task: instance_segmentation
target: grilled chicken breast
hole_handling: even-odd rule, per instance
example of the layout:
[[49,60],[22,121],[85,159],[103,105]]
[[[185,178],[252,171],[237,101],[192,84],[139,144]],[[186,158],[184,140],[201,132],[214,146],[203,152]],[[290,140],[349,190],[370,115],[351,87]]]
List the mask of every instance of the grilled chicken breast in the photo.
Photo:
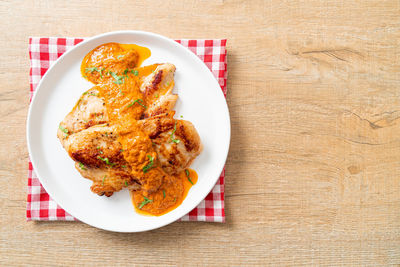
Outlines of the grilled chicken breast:
[[153,143],[158,156],[158,160],[164,171],[171,175],[178,174],[188,167],[193,161],[202,151],[202,146],[199,135],[191,122],[183,120],[176,120],[173,118],[174,112],[170,112],[161,115],[138,121],[141,126],[143,131],[148,134]]
[[168,63],[164,63],[159,65],[153,73],[144,78],[143,82],[140,88],[140,90],[147,99],[158,93],[162,93],[165,89],[165,91],[173,87],[174,75],[176,68],[173,64]]
[[178,95],[170,93],[172,92],[172,88],[166,92],[164,95],[159,96],[159,98],[151,102],[148,107],[143,114],[142,118],[147,118],[166,113],[171,110],[175,105],[176,102],[178,98]]
[[83,177],[87,178],[93,181],[91,189],[95,194],[111,196],[113,192],[118,191],[125,187],[132,189],[138,187],[138,180],[130,174],[130,167],[125,160],[122,154],[122,148],[117,138],[115,127],[104,124],[100,124],[73,134],[64,141],[64,147],[70,156],[76,163],[76,167]]
[[103,99],[99,97],[99,93],[95,86],[89,90],[83,93],[77,103],[72,110],[64,119],[60,124],[57,135],[63,145],[69,135],[76,133],[95,125],[104,123],[108,122],[108,118],[105,106]]
[[167,112],[173,108],[178,98],[178,95],[172,93],[174,85],[174,74],[176,69],[173,64],[166,63],[158,66],[155,71],[144,79],[140,89],[144,96],[148,107],[143,114],[142,118],[147,118],[161,114]]
[[[93,181],[91,189],[95,194],[108,196],[124,188],[139,189],[144,183],[132,175],[131,168],[124,158],[121,145],[117,140],[117,126],[110,125],[104,99],[100,96],[96,86],[95,86],[83,94],[73,109],[64,119],[61,123],[57,134],[62,144],[70,156],[76,163],[76,167],[82,176]],[[136,122],[145,133],[149,135],[157,155],[158,164],[167,174],[174,175],[179,173],[186,169],[200,153],[202,149],[200,138],[195,128],[190,122],[173,118],[175,112],[171,111],[177,100],[178,96],[172,93],[174,83],[173,79],[175,70],[175,66],[171,64],[160,64],[153,73],[145,77],[140,88],[147,107],[142,116],[143,119]]]

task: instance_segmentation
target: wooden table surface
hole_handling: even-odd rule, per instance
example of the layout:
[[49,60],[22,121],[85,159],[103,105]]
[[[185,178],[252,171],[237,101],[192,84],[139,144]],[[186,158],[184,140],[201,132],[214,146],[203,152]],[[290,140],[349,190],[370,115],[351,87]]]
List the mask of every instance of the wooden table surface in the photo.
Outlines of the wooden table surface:
[[[52,265],[175,265],[181,266],[208,265],[214,266],[237,265],[397,265],[400,261],[400,1],[293,1],[289,0],[249,1],[82,1],[0,1],[1,32],[0,45],[0,187],[0,266],[25,264]],[[178,222],[151,232],[132,234],[106,232],[78,222],[26,222],[25,217],[28,155],[25,136],[25,127],[29,98],[28,36],[89,36],[120,29],[143,30],[162,34],[171,38],[228,38],[228,102],[231,117],[232,137],[226,172],[226,223]]]

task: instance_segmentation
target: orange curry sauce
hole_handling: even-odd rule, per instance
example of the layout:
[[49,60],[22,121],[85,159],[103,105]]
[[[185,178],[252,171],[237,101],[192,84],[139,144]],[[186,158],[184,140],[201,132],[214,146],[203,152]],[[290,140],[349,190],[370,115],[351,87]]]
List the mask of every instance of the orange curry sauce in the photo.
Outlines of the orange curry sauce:
[[132,174],[141,183],[141,190],[131,191],[132,201],[137,212],[141,214],[159,216],[173,210],[182,203],[191,187],[197,182],[197,174],[194,170],[188,169],[176,176],[171,176],[164,172],[157,162],[157,154],[149,137],[138,127],[136,122],[147,107],[146,100],[140,90],[141,85],[144,77],[150,74],[157,68],[158,64],[140,67],[141,63],[151,55],[150,49],[132,44],[107,43],[97,47],[87,54],[84,58],[81,65],[81,72],[83,77],[96,85],[101,97],[104,99],[110,123],[118,128],[118,140],[122,146],[124,159],[131,165]]

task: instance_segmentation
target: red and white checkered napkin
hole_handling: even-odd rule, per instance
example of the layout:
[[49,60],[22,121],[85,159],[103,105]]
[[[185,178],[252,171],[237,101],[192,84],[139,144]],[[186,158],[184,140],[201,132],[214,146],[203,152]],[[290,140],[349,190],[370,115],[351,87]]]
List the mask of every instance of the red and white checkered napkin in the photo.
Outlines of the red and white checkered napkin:
[[[56,38],[54,37],[46,38],[33,37],[29,39],[29,54],[31,63],[30,74],[30,85],[31,99],[40,80],[51,65],[66,51],[84,40],[77,38]],[[42,186],[34,170],[31,162],[29,162],[28,183],[27,210],[27,220],[76,220],[58,205],[48,194]],[[193,52],[204,62],[214,75],[218,81],[225,96],[227,90],[226,86],[227,76],[226,49],[226,39],[218,40],[213,40],[175,40],[179,43]],[[224,203],[224,182],[225,170],[223,170],[218,181],[213,189],[199,205],[185,216],[180,219],[183,221],[198,221],[221,222],[225,222]]]

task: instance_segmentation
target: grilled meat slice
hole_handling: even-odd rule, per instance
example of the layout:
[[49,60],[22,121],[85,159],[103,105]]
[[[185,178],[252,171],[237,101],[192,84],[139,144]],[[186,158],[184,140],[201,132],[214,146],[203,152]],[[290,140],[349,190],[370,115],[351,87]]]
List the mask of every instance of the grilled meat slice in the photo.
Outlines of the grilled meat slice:
[[159,65],[153,73],[144,78],[140,90],[144,95],[146,99],[154,97],[157,94],[164,93],[169,90],[174,86],[174,75],[176,68],[173,64],[167,63]]
[[115,128],[106,124],[100,124],[70,135],[64,142],[64,146],[72,159],[77,162],[76,167],[83,177],[87,178],[93,181],[91,189],[94,193],[101,195],[105,194],[109,197],[114,192],[119,191],[124,187],[135,188],[139,186],[136,178],[132,176],[130,167],[125,160],[122,154],[122,148],[117,139]]
[[170,112],[161,115],[138,121],[141,126],[143,131],[149,135],[153,143],[158,156],[159,162],[164,171],[171,175],[174,175],[179,173],[186,169],[200,153],[202,149],[200,138],[195,128],[191,122],[183,120],[176,120],[173,118],[174,112]]
[[63,145],[68,136],[74,133],[79,132],[92,126],[99,124],[105,123],[108,121],[108,117],[103,99],[99,97],[99,93],[96,86],[85,92],[84,92],[72,110],[64,119],[60,124],[57,135]]

